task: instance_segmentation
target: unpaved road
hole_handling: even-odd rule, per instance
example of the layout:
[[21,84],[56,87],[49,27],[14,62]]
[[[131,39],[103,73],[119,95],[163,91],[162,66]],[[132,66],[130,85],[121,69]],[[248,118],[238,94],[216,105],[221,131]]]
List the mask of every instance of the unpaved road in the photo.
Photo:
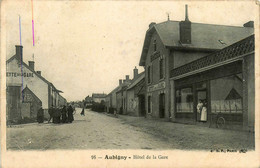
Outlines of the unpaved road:
[[79,115],[81,109],[77,109],[77,113],[74,115],[75,121],[70,124],[60,124],[46,123],[40,124],[36,123],[19,125],[7,128],[7,149],[16,150],[37,150],[60,149],[190,149],[200,149],[204,150],[217,149],[254,149],[254,134],[252,133],[227,130],[222,130],[198,126],[173,123],[157,120],[134,117],[126,116],[120,116],[118,118],[102,113],[96,113],[86,109],[84,117]]

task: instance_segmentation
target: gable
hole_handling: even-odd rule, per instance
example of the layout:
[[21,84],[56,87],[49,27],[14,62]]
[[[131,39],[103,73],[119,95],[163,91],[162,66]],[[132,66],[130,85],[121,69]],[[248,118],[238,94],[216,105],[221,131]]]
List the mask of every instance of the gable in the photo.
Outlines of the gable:
[[217,25],[197,23],[191,23],[191,44],[185,45],[179,42],[180,38],[179,21],[167,21],[157,24],[153,25],[152,27],[147,30],[145,37],[142,51],[141,56],[139,63],[140,66],[144,66],[146,58],[148,54],[149,47],[153,33],[153,32],[157,32],[164,46],[168,48],[172,48],[178,50],[190,50],[209,51],[213,51],[221,49],[225,47],[251,35],[254,33],[254,29],[249,27],[230,26],[224,25]]
[[26,102],[32,102],[34,100],[38,101],[36,102],[40,104],[43,102],[26,86],[23,90],[22,92],[23,94],[23,100]]
[[30,68],[27,64],[23,62],[21,65],[21,63],[18,59],[16,55],[14,55],[14,56],[7,60],[6,63],[6,71],[7,83],[9,78],[13,78],[12,82],[17,83],[22,83],[22,77],[25,78],[39,78],[44,82],[49,85],[50,83],[44,78],[36,72]]

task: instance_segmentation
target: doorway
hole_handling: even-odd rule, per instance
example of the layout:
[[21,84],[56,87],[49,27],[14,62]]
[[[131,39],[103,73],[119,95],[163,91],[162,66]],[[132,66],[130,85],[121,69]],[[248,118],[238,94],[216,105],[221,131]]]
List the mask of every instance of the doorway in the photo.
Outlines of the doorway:
[[198,83],[200,84],[196,84],[196,100],[195,98],[196,102],[196,116],[195,114],[196,118],[196,121],[201,122],[199,121],[203,122],[206,122],[207,120],[207,99],[208,101],[207,94],[207,84],[205,83]]
[[21,106],[20,102],[21,98],[21,87],[19,86],[8,86],[7,89],[7,107],[7,120],[19,119],[18,118],[20,117],[21,113]]
[[159,116],[160,118],[164,118],[165,116],[165,94],[163,93],[162,92],[159,96]]
[[144,95],[140,95],[138,96],[139,100],[139,116],[145,116],[146,112],[145,111],[145,96]]

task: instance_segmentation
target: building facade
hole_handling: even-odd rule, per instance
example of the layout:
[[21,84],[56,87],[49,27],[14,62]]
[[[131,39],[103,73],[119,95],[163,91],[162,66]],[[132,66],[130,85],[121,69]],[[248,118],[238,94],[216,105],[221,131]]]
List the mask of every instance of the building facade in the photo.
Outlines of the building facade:
[[[7,120],[15,120],[25,117],[22,113],[26,107],[25,106],[29,107],[28,103],[31,103],[30,107],[32,111],[33,116],[34,116],[36,109],[34,108],[39,106],[39,101],[40,101],[43,109],[46,116],[48,115],[48,109],[52,106],[56,107],[60,105],[67,101],[60,94],[61,91],[55,88],[55,86],[44,78],[41,74],[41,71],[35,71],[34,66],[34,61],[29,61],[29,65],[23,62],[23,53],[22,46],[16,45],[16,54],[6,61],[6,74],[7,94],[6,92],[7,100]],[[28,116],[28,114],[25,115]]]
[[107,95],[103,93],[102,94],[100,93],[93,93],[92,96],[92,101],[96,103],[106,102],[104,101],[106,101],[106,97]]
[[171,89],[170,80],[170,70],[180,67],[195,60],[203,58],[209,54],[221,49],[253,34],[254,30],[250,24],[245,24],[244,27],[219,25],[204,24],[191,22],[188,17],[187,6],[186,9],[186,16],[184,21],[173,21],[169,20],[158,24],[154,23],[151,23],[146,33],[143,47],[139,64],[145,68],[146,107],[147,117],[163,118],[167,119],[171,118],[171,106],[170,87]]
[[141,73],[135,77],[134,78],[131,83],[128,87],[126,91],[127,110],[126,108],[126,110],[128,115],[139,116],[145,116],[145,79],[144,80],[145,74],[143,73],[145,72]]

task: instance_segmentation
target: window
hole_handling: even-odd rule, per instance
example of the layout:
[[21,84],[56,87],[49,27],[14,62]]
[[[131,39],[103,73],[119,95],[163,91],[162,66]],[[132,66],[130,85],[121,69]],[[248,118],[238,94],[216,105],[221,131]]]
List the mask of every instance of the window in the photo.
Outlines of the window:
[[148,78],[146,79],[148,79],[148,83],[151,83],[151,73],[150,66],[148,66],[147,71],[148,75],[147,73]]
[[193,113],[193,97],[192,88],[184,88],[176,90],[176,105],[177,113]]
[[160,78],[161,80],[164,76],[163,67],[163,61],[164,63],[163,59],[160,59],[159,62],[159,70]]
[[227,77],[220,78],[213,80],[210,81],[211,89],[211,112],[214,113],[220,113],[218,112],[225,113],[242,113],[242,97],[243,93],[242,84],[242,74],[240,73],[241,74],[237,74]]
[[151,113],[151,96],[148,96],[148,113]]
[[153,42],[154,48],[154,52],[157,51],[157,47],[156,40],[155,38]]

